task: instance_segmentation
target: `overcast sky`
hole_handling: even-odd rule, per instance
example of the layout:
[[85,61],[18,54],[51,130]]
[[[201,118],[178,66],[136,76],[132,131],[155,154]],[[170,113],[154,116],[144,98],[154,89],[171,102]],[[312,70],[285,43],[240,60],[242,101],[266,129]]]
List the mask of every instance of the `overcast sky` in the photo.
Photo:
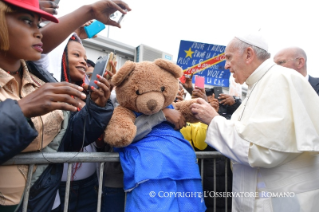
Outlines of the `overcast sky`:
[[[198,0],[194,1],[188,0],[126,0],[132,9],[124,18],[121,24],[123,29],[111,27],[109,37],[135,47],[141,44],[144,44],[168,53],[173,54],[173,60],[177,61],[180,40],[186,40],[212,44],[225,45],[237,34],[240,33],[260,30],[268,42],[269,46],[269,51],[273,56],[281,49],[286,47],[295,46],[301,47],[306,51],[308,58],[308,73],[313,76],[319,77],[319,68],[316,63],[318,55],[317,51],[319,34],[318,23],[319,17],[318,8],[315,0],[296,1],[292,0],[270,0],[266,1],[250,0],[229,0],[225,1],[205,0]],[[59,16],[66,14],[85,4],[89,4],[97,0],[60,0]],[[107,37],[107,28],[99,34]]]

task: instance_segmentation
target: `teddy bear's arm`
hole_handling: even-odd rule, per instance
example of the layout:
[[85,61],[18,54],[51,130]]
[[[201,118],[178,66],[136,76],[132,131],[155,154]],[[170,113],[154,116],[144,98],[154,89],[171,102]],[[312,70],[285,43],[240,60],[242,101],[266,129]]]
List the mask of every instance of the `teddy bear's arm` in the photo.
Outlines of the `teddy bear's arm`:
[[107,127],[104,132],[104,141],[112,146],[119,147],[123,147],[127,146],[132,143],[133,140],[136,134],[136,126],[134,125],[135,119],[136,118],[133,112],[121,106],[117,106],[114,110],[112,117]]
[[194,123],[199,122],[199,120],[195,118],[195,117],[192,113],[190,107],[190,105],[196,102],[196,99],[192,99],[190,100],[185,100],[180,102],[174,103],[173,104],[174,108],[182,113],[184,117],[186,122]]

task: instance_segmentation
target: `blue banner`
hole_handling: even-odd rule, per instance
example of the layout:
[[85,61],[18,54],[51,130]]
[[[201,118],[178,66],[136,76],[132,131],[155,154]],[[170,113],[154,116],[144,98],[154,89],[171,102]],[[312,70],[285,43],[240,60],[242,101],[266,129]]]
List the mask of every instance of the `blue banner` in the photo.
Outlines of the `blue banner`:
[[[224,68],[225,64],[225,56],[224,52],[226,47],[225,46],[210,44],[188,41],[181,40],[180,45],[177,63],[183,70],[184,74],[188,75],[193,74],[205,77],[205,84],[207,85],[225,87],[229,87],[229,83],[230,71]],[[193,76],[193,84],[195,78]]]

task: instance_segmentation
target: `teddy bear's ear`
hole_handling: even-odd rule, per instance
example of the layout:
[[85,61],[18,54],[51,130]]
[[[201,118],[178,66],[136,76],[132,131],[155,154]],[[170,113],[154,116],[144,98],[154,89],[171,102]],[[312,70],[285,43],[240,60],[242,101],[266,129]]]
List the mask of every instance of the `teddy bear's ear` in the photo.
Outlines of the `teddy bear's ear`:
[[156,59],[154,62],[156,65],[164,69],[170,73],[176,78],[180,78],[182,76],[183,72],[181,68],[177,65],[173,63],[163,59]]
[[126,78],[135,68],[135,63],[131,61],[126,61],[125,63],[119,70],[112,78],[112,82],[115,86],[119,86]]

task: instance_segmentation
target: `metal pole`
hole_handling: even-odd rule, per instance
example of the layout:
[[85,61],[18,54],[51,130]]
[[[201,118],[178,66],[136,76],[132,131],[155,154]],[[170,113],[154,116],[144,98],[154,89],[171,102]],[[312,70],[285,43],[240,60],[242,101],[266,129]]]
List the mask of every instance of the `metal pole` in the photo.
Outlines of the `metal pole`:
[[[227,190],[228,184],[228,178],[227,174],[228,164],[228,160],[229,159],[225,158],[225,191],[228,192],[228,188]],[[225,212],[229,211],[228,210],[228,207],[227,202],[228,204],[228,199],[226,196],[225,201]]]
[[26,188],[24,197],[23,206],[23,212],[27,212],[27,208],[29,199],[29,195],[31,184],[32,175],[34,166],[34,164],[30,164],[32,165],[29,165],[28,175],[26,184]]
[[204,188],[204,159],[201,159],[201,173],[202,185]]
[[64,208],[64,212],[67,212],[68,210],[69,197],[70,189],[70,183],[72,171],[72,163],[68,163],[68,168],[67,179],[66,186],[65,197]]
[[[214,182],[214,190],[216,193],[216,160],[214,157],[213,161],[213,165],[214,169],[213,174],[214,178],[213,176]],[[214,194],[214,212],[216,212],[216,197]]]
[[104,162],[100,163],[100,168],[99,183],[98,193],[98,197],[97,212],[100,212],[101,210],[101,200],[102,194],[103,180],[104,166]]

